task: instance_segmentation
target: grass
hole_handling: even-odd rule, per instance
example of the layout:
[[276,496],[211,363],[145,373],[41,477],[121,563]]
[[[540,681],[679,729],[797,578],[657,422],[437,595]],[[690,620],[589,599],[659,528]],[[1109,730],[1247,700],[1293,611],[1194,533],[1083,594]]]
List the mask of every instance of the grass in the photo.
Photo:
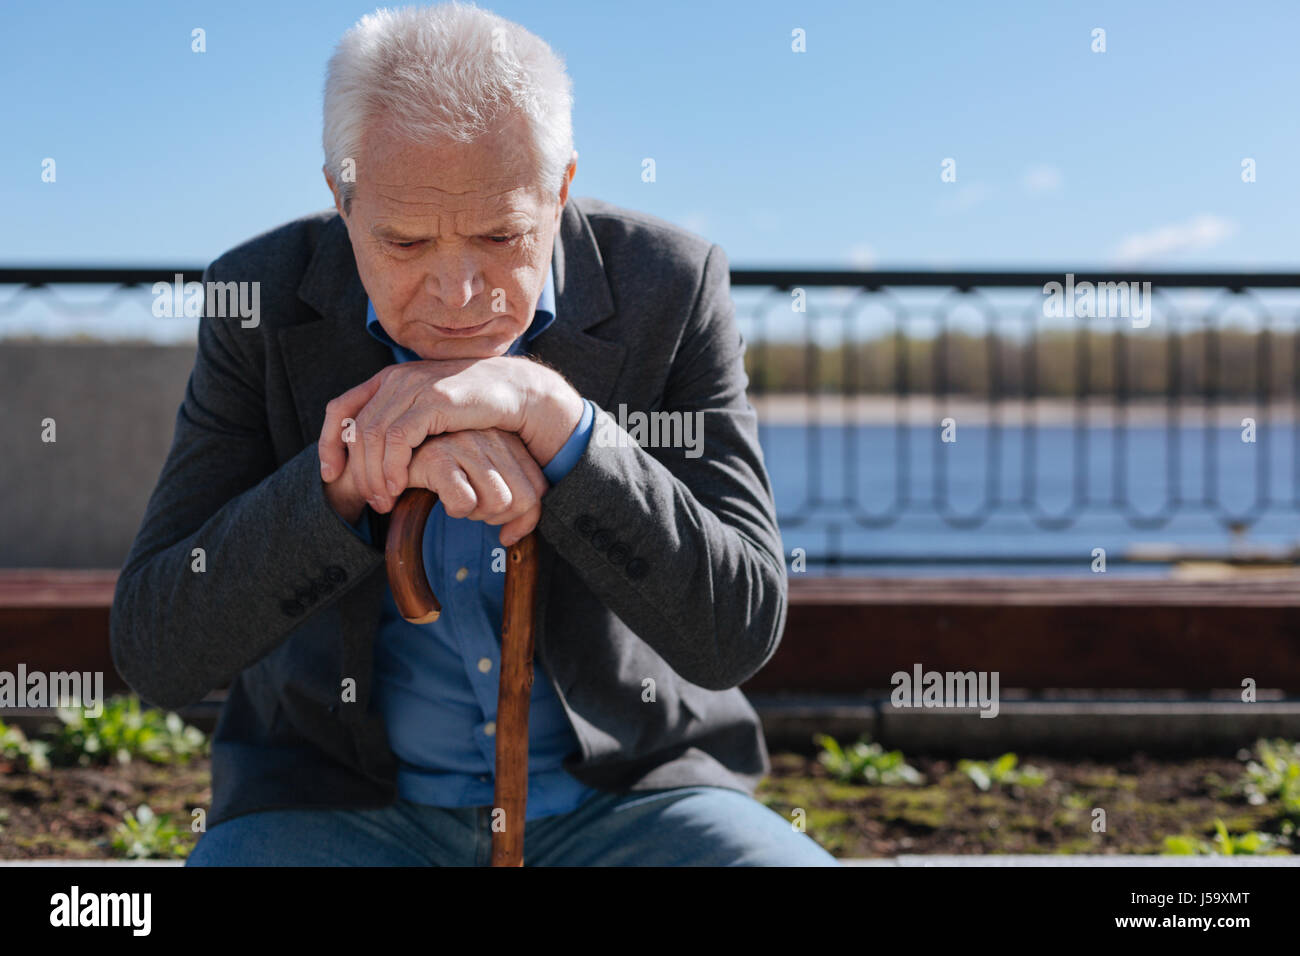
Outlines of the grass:
[[[907,782],[883,782],[867,768],[887,752],[863,739],[848,747],[821,737],[822,752],[811,758],[796,754],[773,755],[774,772],[759,786],[758,799],[787,818],[797,808],[804,811],[806,832],[837,856],[889,856],[905,853],[1065,853],[1070,854],[1289,853],[1297,847],[1289,800],[1294,746],[1282,741],[1261,741],[1235,759],[1214,757],[1161,761],[1139,755],[1112,764],[1039,758],[1026,766],[1015,753],[991,761],[946,761],[891,752],[890,764],[911,766],[916,775]],[[848,773],[855,752],[862,771]]]
[[[873,857],[906,853],[1273,854],[1296,852],[1300,817],[1300,744],[1265,739],[1236,756],[1157,761],[1139,754],[1118,762],[1099,762],[1006,754],[992,760],[946,760],[906,755],[864,738],[846,745],[822,734],[815,754],[773,753],[773,771],[757,789],[756,799],[793,822],[838,857]],[[100,719],[69,711],[46,733],[28,736],[0,722],[0,858],[183,858],[200,836],[193,828],[211,802],[209,741],[177,716],[141,707],[134,697],[109,700]]]

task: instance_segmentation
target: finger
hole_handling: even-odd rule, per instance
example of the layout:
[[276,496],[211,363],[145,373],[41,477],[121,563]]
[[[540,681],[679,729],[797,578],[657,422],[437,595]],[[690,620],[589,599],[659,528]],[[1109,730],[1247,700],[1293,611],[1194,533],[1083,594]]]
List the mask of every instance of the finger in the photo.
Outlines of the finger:
[[534,482],[514,453],[503,434],[493,429],[483,434],[487,453],[498,474],[502,477],[509,491],[509,504],[499,513],[487,521],[492,524],[506,524],[531,510],[540,501],[540,495]]
[[509,450],[529,480],[539,498],[549,489],[549,483],[546,479],[543,471],[529,452],[520,438],[514,433],[501,431],[500,434],[505,445]]
[[461,468],[453,464],[439,476],[437,493],[449,518],[467,518],[478,505],[477,493],[467,473]]
[[466,518],[477,506],[477,496],[466,472],[449,452],[444,442],[436,441],[424,444],[414,455],[410,471],[412,487],[425,487],[437,494],[447,516],[453,518]]
[[389,510],[404,485],[398,486],[396,492],[389,489],[383,473],[383,462],[388,430],[393,420],[401,415],[414,399],[413,393],[394,384],[381,389],[358,415],[358,424],[364,455],[362,472],[368,496],[374,499],[371,506],[382,513]]
[[418,412],[419,402],[413,400],[412,404],[393,419],[385,430],[383,448],[379,469],[385,490],[394,495],[398,494],[410,484],[409,470],[415,450],[431,436],[440,434]]
[[493,524],[502,524],[501,516],[509,513],[513,505],[514,495],[510,481],[503,472],[499,460],[503,456],[494,452],[490,438],[482,432],[454,432],[453,444],[461,456],[458,460],[474,485],[478,500],[478,506],[469,518]]
[[447,433],[446,418],[438,401],[434,400],[435,386],[412,398],[410,402],[391,418],[386,431],[381,470],[385,490],[390,482],[400,490],[409,482],[408,471],[413,450],[417,448],[431,436],[439,436]]
[[318,442],[318,452],[323,480],[330,482],[342,475],[347,465],[349,445],[344,440],[345,420],[352,419],[355,423],[355,417],[382,385],[383,371],[335,398],[326,405],[324,422]]
[[516,543],[536,528],[541,516],[541,499],[550,486],[540,467],[516,434],[508,432],[501,432],[505,447],[509,450],[532,485],[536,496],[536,503],[522,515],[503,526],[500,538],[502,544],[507,547]]
[[521,540],[529,533],[535,529],[540,520],[542,510],[540,502],[522,515],[505,524],[502,528],[500,534],[500,541],[503,546],[509,547]]

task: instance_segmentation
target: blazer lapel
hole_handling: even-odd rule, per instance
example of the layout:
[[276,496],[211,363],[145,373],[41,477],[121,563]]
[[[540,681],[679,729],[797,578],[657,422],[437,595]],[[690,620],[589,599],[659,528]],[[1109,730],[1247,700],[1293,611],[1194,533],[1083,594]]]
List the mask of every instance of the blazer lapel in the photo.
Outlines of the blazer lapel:
[[571,197],[564,208],[554,250],[556,281],[556,321],[532,343],[531,353],[564,375],[582,395],[603,407],[610,401],[626,355],[626,347],[621,341],[598,337],[594,329],[615,314],[613,298],[606,276],[600,251],[588,220],[581,207],[581,200]]
[[317,318],[277,330],[289,383],[306,443],[317,442],[324,423],[326,403],[374,375],[393,361],[391,351],[365,330],[367,295],[357,272],[347,231],[342,219],[336,216],[325,225],[315,254],[298,289],[299,298],[317,312]]

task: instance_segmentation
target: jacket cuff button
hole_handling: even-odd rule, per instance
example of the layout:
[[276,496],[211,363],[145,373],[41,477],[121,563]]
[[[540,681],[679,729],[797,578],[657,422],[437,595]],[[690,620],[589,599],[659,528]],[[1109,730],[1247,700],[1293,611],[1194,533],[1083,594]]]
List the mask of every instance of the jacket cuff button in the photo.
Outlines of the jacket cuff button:
[[574,521],[574,527],[581,533],[588,536],[596,529],[596,523],[593,517],[587,514],[582,514]]
[[613,542],[612,535],[605,529],[597,529],[591,536],[591,541],[594,547],[603,550],[608,547]]
[[607,555],[611,562],[621,565],[627,562],[631,553],[629,548],[621,542],[616,542],[607,550]]
[[324,578],[328,581],[334,584],[339,584],[343,582],[348,578],[346,572],[341,566],[329,566],[324,571]]
[[648,565],[642,558],[634,558],[626,564],[625,572],[628,577],[634,579],[638,579],[645,576],[648,570]]

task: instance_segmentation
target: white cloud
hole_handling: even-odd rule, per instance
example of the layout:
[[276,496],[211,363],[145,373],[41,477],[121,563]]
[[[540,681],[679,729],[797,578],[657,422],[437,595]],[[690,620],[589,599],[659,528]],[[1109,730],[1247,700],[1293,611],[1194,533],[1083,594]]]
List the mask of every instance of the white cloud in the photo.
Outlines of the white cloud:
[[1038,165],[1027,170],[1022,179],[1022,185],[1026,192],[1032,195],[1039,195],[1057,191],[1061,188],[1063,181],[1063,174],[1059,168],[1048,165]]
[[1146,232],[1131,234],[1122,240],[1115,254],[1117,261],[1130,263],[1164,257],[1180,253],[1201,250],[1213,246],[1235,233],[1236,224],[1211,214],[1202,214],[1186,222],[1167,225]]
[[695,211],[686,215],[681,222],[682,227],[690,231],[703,236],[707,233],[709,220],[703,212]]
[[945,184],[945,195],[941,196],[937,204],[937,209],[941,212],[957,212],[969,209],[985,201],[993,195],[993,189],[985,184],[977,183],[969,185],[964,184],[953,187]]
[[877,261],[876,251],[870,246],[864,243],[856,243],[848,250],[848,257],[851,268],[862,270],[874,269]]

